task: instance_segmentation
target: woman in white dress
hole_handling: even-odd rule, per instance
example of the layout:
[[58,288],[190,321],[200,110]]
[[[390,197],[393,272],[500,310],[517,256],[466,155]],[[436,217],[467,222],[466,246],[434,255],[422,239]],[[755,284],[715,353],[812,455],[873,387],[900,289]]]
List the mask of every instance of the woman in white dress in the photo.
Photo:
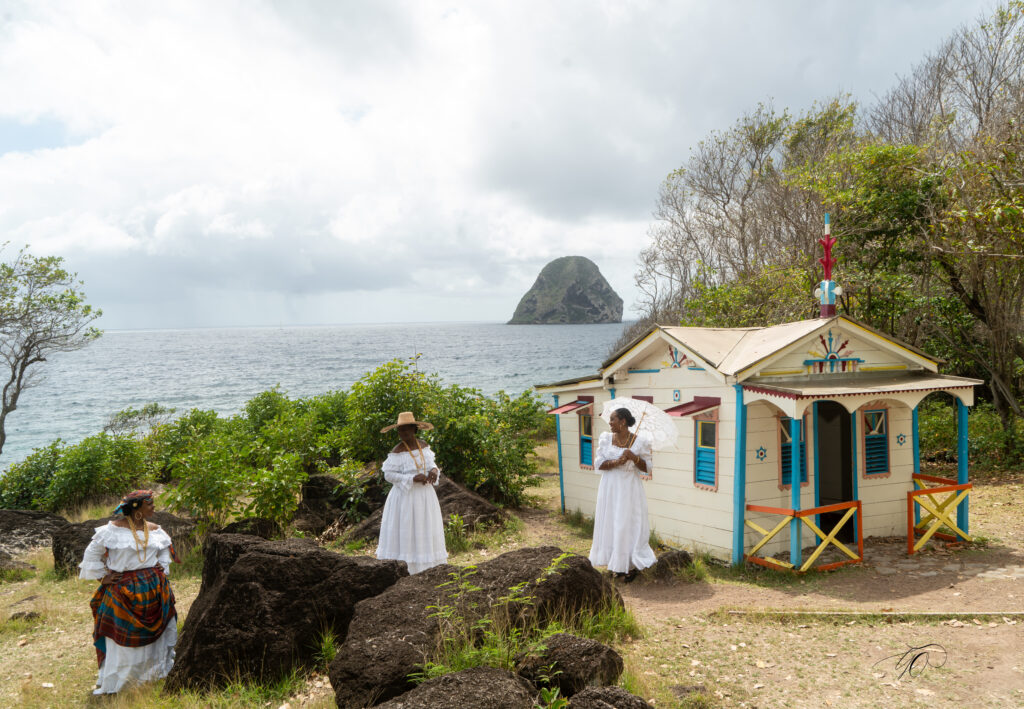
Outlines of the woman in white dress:
[[594,460],[595,471],[602,475],[598,491],[594,520],[594,534],[589,559],[594,566],[606,566],[608,570],[632,580],[638,571],[654,564],[656,557],[649,543],[650,532],[646,497],[641,480],[651,480],[653,467],[650,440],[642,434],[632,438],[629,429],[636,421],[626,408],[613,411],[609,419],[611,431],[600,434]]
[[380,559],[398,559],[406,562],[410,574],[415,574],[437,565],[445,563],[447,559],[441,510],[435,490],[440,473],[429,445],[416,437],[417,430],[432,430],[432,424],[416,420],[412,412],[401,412],[396,423],[382,429],[382,433],[397,428],[400,441],[389,454],[382,467],[385,479],[392,484],[384,507],[376,556]]
[[157,525],[148,521],[155,511],[152,490],[137,490],[125,496],[114,512],[123,516],[97,528],[84,553],[79,576],[83,579],[99,579],[101,584],[90,602],[94,619],[94,641],[100,670],[93,694],[117,693],[124,687],[165,677],[173,665],[177,635],[177,621],[174,596],[167,578],[171,561],[177,561],[169,535]]

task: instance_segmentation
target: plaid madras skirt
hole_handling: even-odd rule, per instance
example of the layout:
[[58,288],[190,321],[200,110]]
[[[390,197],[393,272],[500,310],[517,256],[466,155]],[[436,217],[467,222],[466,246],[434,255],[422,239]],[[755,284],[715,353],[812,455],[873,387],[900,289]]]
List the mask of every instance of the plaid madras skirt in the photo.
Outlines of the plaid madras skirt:
[[94,642],[99,666],[102,666],[106,653],[106,637],[123,647],[140,647],[153,643],[162,635],[168,624],[176,618],[175,599],[169,583],[161,566],[123,572],[119,583],[99,586],[90,603],[94,619]]

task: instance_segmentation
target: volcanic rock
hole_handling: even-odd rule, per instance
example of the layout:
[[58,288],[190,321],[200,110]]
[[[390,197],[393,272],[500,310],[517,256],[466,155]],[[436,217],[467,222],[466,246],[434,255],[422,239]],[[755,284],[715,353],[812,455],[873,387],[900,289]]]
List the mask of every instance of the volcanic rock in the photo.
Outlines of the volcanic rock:
[[358,603],[346,639],[328,670],[339,707],[362,707],[391,699],[413,688],[409,675],[421,669],[437,646],[443,631],[451,632],[449,620],[443,628],[437,608],[451,608],[452,616],[468,628],[485,614],[502,614],[512,626],[522,628],[530,623],[575,614],[585,609],[595,611],[612,603],[623,603],[615,588],[581,556],[565,554],[555,547],[524,548],[501,555],[468,571],[448,565],[438,566],[401,580],[379,596]]
[[597,641],[560,632],[542,641],[546,649],[536,654],[532,654],[520,659],[516,669],[517,673],[539,686],[545,684],[558,688],[562,697],[570,697],[589,686],[599,686],[615,684],[623,670],[623,659],[614,649]]
[[239,534],[259,537],[266,540],[272,539],[281,535],[281,530],[278,524],[273,520],[266,518],[254,517],[237,520],[228,524],[217,532],[219,534]]
[[384,709],[436,709],[440,707],[485,707],[489,709],[534,709],[537,690],[523,679],[505,670],[482,666],[438,677],[423,683],[418,687],[378,706]]
[[[504,512],[483,497],[447,477],[443,476],[436,490],[443,518],[446,522],[452,514],[458,514],[469,531],[483,525],[501,520]],[[379,537],[383,506],[350,529],[347,535],[349,539],[365,539],[373,542]]]
[[656,563],[644,571],[644,577],[660,580],[668,580],[673,578],[677,570],[691,566],[693,562],[691,555],[687,552],[683,550],[673,550],[663,554],[657,558]]
[[17,554],[34,547],[51,545],[53,533],[69,524],[67,520],[53,513],[33,510],[14,510],[0,509],[0,549],[12,554]]
[[624,303],[611,287],[592,261],[582,256],[567,256],[556,259],[544,266],[533,285],[521,299],[509,324],[569,324],[620,323]]
[[590,687],[573,696],[570,700],[569,709],[652,709],[651,705],[644,700],[619,687],[609,686],[605,687]]
[[203,580],[200,591],[189,612],[177,646],[175,664],[164,685],[170,692],[189,687],[208,688],[238,680],[258,682],[275,681],[295,668],[313,664],[323,632],[333,633],[338,642],[345,639],[356,602],[379,594],[408,573],[403,561],[383,561],[328,552],[303,539],[267,541],[248,535],[215,534],[208,537],[204,546]]

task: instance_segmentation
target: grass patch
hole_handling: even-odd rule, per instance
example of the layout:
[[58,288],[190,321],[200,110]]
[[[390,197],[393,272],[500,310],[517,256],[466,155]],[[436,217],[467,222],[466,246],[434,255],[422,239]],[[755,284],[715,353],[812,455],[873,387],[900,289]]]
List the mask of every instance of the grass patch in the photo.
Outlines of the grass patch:
[[326,629],[321,632],[318,643],[318,648],[314,658],[318,666],[324,669],[335,659],[339,643],[337,638],[331,630]]
[[180,560],[179,564],[172,565],[171,573],[177,576],[184,576],[201,578],[204,562],[203,550],[201,544],[194,544],[183,553],[179,555]]
[[593,519],[587,516],[579,509],[562,514],[562,522],[578,531],[583,536],[589,538],[593,538],[594,524]]
[[467,551],[472,548],[467,527],[461,515],[452,513],[446,520],[444,526],[444,530],[445,546],[449,554],[457,554]]
[[683,581],[691,583],[704,582],[708,580],[711,575],[710,569],[714,564],[713,557],[707,552],[696,552],[692,554],[692,564],[675,570],[676,577]]

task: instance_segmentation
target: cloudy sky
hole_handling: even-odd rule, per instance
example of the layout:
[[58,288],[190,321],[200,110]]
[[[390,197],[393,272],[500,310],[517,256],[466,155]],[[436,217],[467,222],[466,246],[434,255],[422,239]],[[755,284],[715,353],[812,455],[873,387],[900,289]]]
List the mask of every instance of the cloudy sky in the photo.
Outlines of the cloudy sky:
[[507,319],[546,261],[576,253],[593,259],[629,306],[636,300],[631,276],[647,235],[659,183],[709,131],[726,127],[761,100],[799,111],[843,91],[869,103],[955,29],[991,10],[993,4],[960,0],[783,0],[677,1],[517,0],[485,2],[281,1],[67,2],[0,0],[0,240],[10,241],[4,256],[26,243],[35,254],[60,254],[85,282],[89,300],[106,311],[100,325],[108,329],[172,327]]

